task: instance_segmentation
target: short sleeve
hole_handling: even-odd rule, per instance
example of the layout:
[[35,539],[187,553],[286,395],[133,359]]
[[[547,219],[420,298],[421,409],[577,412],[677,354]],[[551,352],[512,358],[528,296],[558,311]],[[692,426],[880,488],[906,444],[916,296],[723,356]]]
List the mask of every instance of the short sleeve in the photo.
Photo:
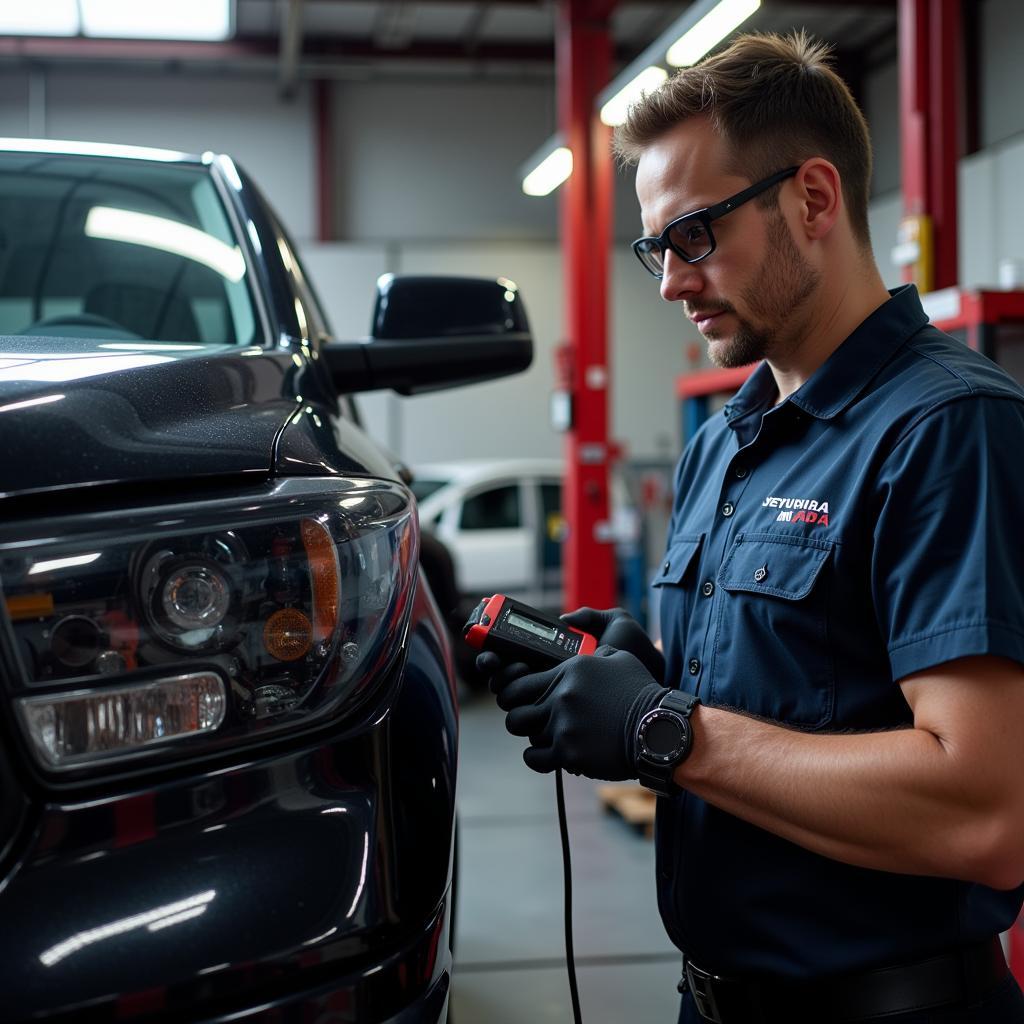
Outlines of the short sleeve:
[[990,654],[1024,662],[1024,548],[1020,535],[1024,506],[1024,403],[1014,399],[971,395],[932,410],[900,439],[879,469],[872,569],[872,587],[877,617],[887,648],[894,680],[963,656]]

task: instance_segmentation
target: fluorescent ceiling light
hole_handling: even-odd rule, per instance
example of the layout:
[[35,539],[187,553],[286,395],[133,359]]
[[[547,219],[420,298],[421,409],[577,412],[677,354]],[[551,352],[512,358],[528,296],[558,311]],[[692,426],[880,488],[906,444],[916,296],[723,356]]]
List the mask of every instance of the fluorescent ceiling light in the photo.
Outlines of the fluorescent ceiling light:
[[669,48],[666,59],[669,64],[676,67],[690,66],[696,63],[756,11],[761,6],[761,0],[722,0],[713,9],[695,24]]
[[79,32],[78,6],[76,0],[35,0],[17,3],[12,1],[0,4],[0,35],[26,35],[71,36]]
[[0,2],[0,35],[88,36],[110,38],[161,39],[217,41],[230,37],[233,32],[234,0],[174,0],[170,3],[153,0],[30,0],[17,3],[13,0]]
[[573,159],[571,149],[562,146],[555,149],[534,169],[523,178],[522,187],[524,193],[531,196],[546,196],[571,176],[573,165]]
[[156,2],[152,0],[80,0],[83,34],[111,38],[150,38],[211,41],[227,39],[232,33],[232,0],[173,0],[169,2]]
[[629,108],[640,99],[643,94],[655,91],[668,77],[668,72],[659,66],[650,66],[641,72],[601,107],[600,116],[602,122],[609,126],[615,127],[625,122]]
[[119,241],[155,248],[190,259],[209,267],[231,282],[239,282],[245,274],[244,258],[238,247],[229,245],[206,233],[180,222],[152,215],[110,207],[93,207],[86,217],[85,234],[90,237]]

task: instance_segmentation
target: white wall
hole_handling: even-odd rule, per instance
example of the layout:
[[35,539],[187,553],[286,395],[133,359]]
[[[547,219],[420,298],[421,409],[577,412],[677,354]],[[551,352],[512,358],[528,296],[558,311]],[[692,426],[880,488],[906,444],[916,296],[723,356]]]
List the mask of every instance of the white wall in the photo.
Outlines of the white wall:
[[872,138],[874,170],[871,193],[877,197],[900,187],[900,155],[899,136],[898,67],[895,61],[867,76],[864,85],[864,111]]
[[[531,198],[521,192],[520,168],[555,131],[555,99],[552,81],[505,82],[480,80],[467,82],[337,83],[334,88],[335,165],[338,182],[337,237],[348,240],[440,242],[556,240],[558,227],[558,196]],[[629,240],[640,234],[630,171],[617,177],[615,236]]]
[[336,150],[335,163],[338,176],[337,225],[339,238],[376,241],[531,240],[553,238],[552,203],[531,201],[519,188],[518,166],[554,131],[553,95],[549,83],[413,83],[339,83],[334,87]]
[[999,263],[1009,260],[1017,264],[1018,287],[1024,287],[1024,153],[1024,139],[1019,136],[1012,140],[992,147],[963,161],[960,170],[960,212],[959,225],[961,282],[964,287],[995,287],[999,283]]
[[980,144],[984,148],[1024,131],[1024,106],[1021,102],[1024,73],[1021,64],[1021,55],[1024,50],[1024,5],[1018,0],[983,0],[980,9],[980,41],[982,57],[979,63],[981,112],[979,128]]
[[22,72],[0,71],[0,137],[23,137],[30,134],[29,76]]
[[902,284],[901,270],[892,261],[890,257],[891,252],[896,243],[899,223],[902,216],[902,194],[897,191],[873,199],[869,206],[869,226],[874,254],[885,285],[890,289]]

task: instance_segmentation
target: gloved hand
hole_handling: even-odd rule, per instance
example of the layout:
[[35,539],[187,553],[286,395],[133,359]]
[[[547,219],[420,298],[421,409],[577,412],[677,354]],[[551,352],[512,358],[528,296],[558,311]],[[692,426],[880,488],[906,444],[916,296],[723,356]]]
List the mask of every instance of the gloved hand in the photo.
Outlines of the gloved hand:
[[625,609],[596,610],[586,606],[560,616],[569,625],[594,635],[600,645],[607,645],[631,654],[641,662],[658,682],[664,681],[665,663],[663,655],[654,645],[641,625]]
[[476,669],[487,682],[488,686],[492,693],[497,694],[507,683],[531,672],[530,667],[523,663],[515,662],[507,664],[493,651],[485,651],[476,656],[475,662]]
[[557,768],[599,779],[618,781],[637,778],[636,731],[640,718],[659,703],[666,691],[631,653],[602,646],[591,656],[577,656],[543,672],[514,675],[511,666],[493,676],[499,706],[508,712],[505,725],[511,734],[530,737],[530,745],[524,753],[524,762],[537,772],[549,772]]

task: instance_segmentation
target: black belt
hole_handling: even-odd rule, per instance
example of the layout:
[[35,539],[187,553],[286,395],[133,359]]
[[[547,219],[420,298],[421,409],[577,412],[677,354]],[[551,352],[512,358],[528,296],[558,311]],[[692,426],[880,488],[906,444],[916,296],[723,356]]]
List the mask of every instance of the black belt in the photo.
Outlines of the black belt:
[[684,956],[680,991],[690,990],[702,1019],[717,1024],[788,1024],[805,1019],[809,1022],[836,1024],[881,1018],[892,1014],[964,1004],[981,997],[997,985],[1010,972],[998,937],[990,941],[912,963],[830,978],[822,981],[794,982],[727,978],[702,969]]

